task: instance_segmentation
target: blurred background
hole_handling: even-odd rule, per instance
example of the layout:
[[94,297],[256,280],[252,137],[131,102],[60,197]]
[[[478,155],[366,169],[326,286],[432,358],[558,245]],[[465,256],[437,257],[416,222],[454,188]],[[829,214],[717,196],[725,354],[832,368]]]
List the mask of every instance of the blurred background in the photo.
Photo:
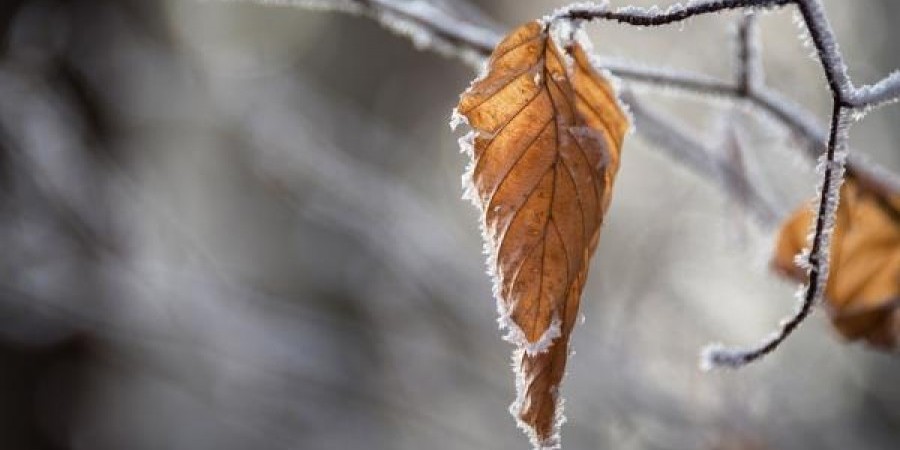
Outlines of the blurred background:
[[[231,2],[180,0],[4,0],[0,5],[0,450],[486,449],[526,448],[527,441],[506,411],[514,396],[509,344],[500,340],[473,207],[460,200],[460,175],[466,162],[447,123],[451,109],[474,73],[458,61],[422,51],[368,19],[339,13]],[[842,342],[819,312],[773,356],[738,372],[702,373],[697,366],[698,349],[709,341],[753,344],[793,307],[793,285],[767,270],[775,229],[757,224],[709,180],[695,175],[637,134],[627,138],[619,180],[582,303],[586,321],[576,328],[563,396],[568,399],[562,445],[570,449],[893,449],[900,440],[900,358]],[[717,149],[725,130],[737,130],[747,170],[785,213],[814,195],[814,172],[793,137],[772,122],[729,104],[641,91],[645,103],[686,123],[688,133]],[[598,54],[730,77],[735,13],[643,31],[604,23],[589,26]],[[825,1],[856,83],[872,82],[900,65],[899,3],[889,0]],[[767,81],[825,119],[831,102],[820,70],[798,38],[791,10],[765,14],[761,20]],[[900,107],[874,113],[852,128],[855,152],[900,173]],[[507,29],[565,4],[548,0],[484,0],[474,6],[446,0],[433,4],[468,20]]]

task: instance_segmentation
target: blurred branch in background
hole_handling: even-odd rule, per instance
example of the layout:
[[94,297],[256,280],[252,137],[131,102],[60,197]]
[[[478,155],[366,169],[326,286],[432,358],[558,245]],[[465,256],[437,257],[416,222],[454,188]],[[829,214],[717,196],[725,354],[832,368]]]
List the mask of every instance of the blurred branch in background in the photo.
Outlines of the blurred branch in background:
[[687,128],[645,106],[631,91],[624,91],[621,99],[627,104],[634,117],[636,129],[642,130],[642,136],[654,143],[663,151],[670,153],[673,159],[688,167],[706,180],[711,180],[736,200],[737,204],[749,211],[763,227],[775,227],[778,219],[784,214],[783,207],[777,206],[762,192],[760,184],[751,182],[723,152],[719,152],[683,131]]

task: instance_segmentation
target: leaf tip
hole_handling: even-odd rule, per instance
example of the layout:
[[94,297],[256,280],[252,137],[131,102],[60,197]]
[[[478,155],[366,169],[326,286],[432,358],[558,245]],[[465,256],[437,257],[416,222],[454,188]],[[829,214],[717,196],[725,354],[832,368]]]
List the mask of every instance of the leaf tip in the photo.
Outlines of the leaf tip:
[[553,386],[550,391],[554,405],[553,411],[554,417],[550,432],[543,436],[536,423],[530,423],[523,415],[524,406],[527,400],[528,392],[526,373],[521,369],[523,360],[528,355],[525,349],[519,348],[512,353],[512,368],[515,375],[516,393],[516,399],[510,404],[509,412],[515,420],[517,427],[526,434],[534,450],[557,450],[561,449],[560,429],[567,419],[564,414],[565,401],[559,394],[559,386]]

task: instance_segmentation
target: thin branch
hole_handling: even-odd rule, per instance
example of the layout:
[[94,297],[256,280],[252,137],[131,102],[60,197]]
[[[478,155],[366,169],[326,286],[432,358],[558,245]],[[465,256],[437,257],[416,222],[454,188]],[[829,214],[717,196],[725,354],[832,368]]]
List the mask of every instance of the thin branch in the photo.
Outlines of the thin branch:
[[662,11],[657,7],[646,8],[638,7],[622,7],[615,10],[610,10],[604,5],[579,4],[558,10],[551,18],[556,19],[591,20],[608,20],[636,26],[661,26],[683,21],[693,17],[731,10],[751,8],[762,8],[783,6],[794,2],[797,0],[705,0],[685,3],[677,3]]
[[851,106],[846,104],[847,98],[851,96],[854,90],[852,83],[847,72],[847,68],[840,52],[831,26],[820,0],[794,0],[798,8],[817,51],[818,56],[830,88],[835,99],[841,106]]
[[813,306],[821,300],[827,283],[829,268],[830,243],[838,205],[840,186],[843,180],[844,165],[847,137],[847,113],[839,103],[835,102],[832,116],[830,137],[823,164],[822,184],[819,189],[815,222],[810,251],[807,259],[809,281],[802,293],[802,300],[796,312],[790,317],[781,322],[777,331],[757,346],[749,349],[727,349],[718,344],[707,347],[702,353],[701,367],[708,369],[718,367],[737,368],[752,362],[772,352],[794,332],[810,313]]
[[865,85],[856,90],[853,94],[847,101],[852,107],[861,107],[870,108],[896,102],[900,99],[900,71],[894,71],[886,77],[873,85]]

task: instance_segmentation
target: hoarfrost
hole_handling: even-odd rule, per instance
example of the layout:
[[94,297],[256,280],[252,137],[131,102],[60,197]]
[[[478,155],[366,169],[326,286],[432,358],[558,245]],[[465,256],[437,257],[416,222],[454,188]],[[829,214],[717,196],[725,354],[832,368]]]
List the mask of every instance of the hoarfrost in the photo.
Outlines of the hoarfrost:
[[798,38],[802,45],[806,49],[812,49],[814,46],[811,39],[808,28],[806,27],[804,19],[802,15],[799,11],[794,11],[791,17],[791,21],[797,30]]
[[561,50],[559,53],[562,56],[564,65],[567,73],[571,73],[574,63],[572,57],[567,52],[561,51],[569,46],[574,42],[575,32],[581,27],[577,22],[569,20],[556,20],[550,24],[549,33],[549,37],[557,48]]
[[[620,15],[625,15],[642,18],[652,18],[663,15],[667,16],[682,13],[694,7],[718,3],[715,1],[698,1],[690,0],[684,3],[675,3],[663,9],[657,5],[653,5],[649,7],[629,6],[618,7],[615,12]],[[682,24],[686,21],[682,20]]]
[[815,223],[811,224],[810,234],[807,247],[818,251],[809,254],[809,260],[817,271],[817,280],[812,281],[818,284],[817,295],[813,302],[818,302],[822,298],[824,287],[827,282],[829,272],[830,244],[836,221],[836,215],[840,199],[840,189],[844,179],[845,166],[848,156],[848,130],[850,118],[846,110],[838,112],[838,116],[833,126],[835,135],[833,158],[829,161],[824,154],[817,169],[820,172],[831,171],[831,176],[826,180],[824,176],[819,188],[820,201],[824,203],[821,213],[823,225],[819,238],[819,242],[815,242],[816,234]]
[[854,122],[859,121],[861,121],[871,109],[872,108],[863,108],[861,109],[854,109],[851,113],[851,118]]
[[858,104],[866,104],[866,107],[859,112],[863,113],[867,112],[874,107],[897,102],[900,98],[900,71],[893,71],[886,77],[873,85],[865,85],[854,91],[851,100]]
[[705,346],[701,351],[700,361],[699,366],[702,371],[710,371],[715,368],[723,366],[732,366],[723,362],[724,360],[729,358],[724,358],[720,355],[728,354],[725,347],[722,343],[712,343]]
[[480,201],[478,200],[474,184],[472,179],[474,168],[474,140],[477,135],[476,130],[472,130],[467,133],[458,139],[458,143],[460,148],[460,152],[468,156],[469,162],[461,178],[463,193],[462,199],[469,200],[481,211],[483,208]]
[[807,271],[811,269],[810,257],[810,253],[808,247],[796,255],[793,260],[794,265],[802,270]]
[[562,7],[555,10],[550,14],[543,17],[540,22],[545,25],[549,24],[576,11],[599,15],[608,11],[608,3],[606,0],[601,2],[576,2]]
[[500,330],[507,330],[503,339],[513,344],[518,348],[522,349],[530,356],[536,355],[544,352],[548,350],[557,338],[561,336],[561,321],[556,313],[554,312],[550,325],[535,342],[531,343],[527,338],[524,332],[512,319],[509,311],[498,296],[495,296],[497,301],[497,308],[499,316],[497,320]]
[[[451,113],[451,118],[449,124],[452,131],[455,131],[460,124],[464,124],[468,125],[468,120],[466,117],[459,113],[458,109],[454,107]],[[462,151],[462,145],[461,148]]]
[[[837,89],[845,96],[849,96],[855,91],[847,73],[847,67],[840,52],[830,23],[821,3],[817,1],[804,2],[806,16],[799,19],[808,28],[815,31],[815,35],[819,38],[818,42],[812,41],[813,46],[817,49],[816,56],[830,74]],[[811,33],[804,31],[801,35],[801,39],[811,40]]]

